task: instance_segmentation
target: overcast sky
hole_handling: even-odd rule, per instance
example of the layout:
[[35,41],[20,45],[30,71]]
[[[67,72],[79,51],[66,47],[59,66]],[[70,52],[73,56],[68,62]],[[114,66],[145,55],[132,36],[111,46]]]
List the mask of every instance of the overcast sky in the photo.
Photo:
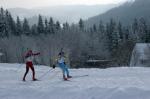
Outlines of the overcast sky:
[[103,4],[112,4],[121,3],[126,1],[130,1],[128,0],[0,0],[0,6],[4,7],[5,8],[12,8],[16,7],[29,8],[39,7],[48,6],[63,5],[68,5],[73,4],[71,5],[81,4],[88,5]]

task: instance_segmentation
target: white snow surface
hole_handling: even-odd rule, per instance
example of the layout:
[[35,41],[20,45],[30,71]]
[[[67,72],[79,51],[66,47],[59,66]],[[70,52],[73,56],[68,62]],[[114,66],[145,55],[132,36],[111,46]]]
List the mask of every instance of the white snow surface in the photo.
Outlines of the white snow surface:
[[[150,99],[150,68],[142,67],[122,67],[118,68],[98,69],[95,68],[91,69],[70,69],[70,72],[72,76],[77,76],[88,75],[90,76],[80,77],[75,77],[70,79],[70,81],[64,81],[62,80],[62,76],[61,69],[57,68],[49,72],[43,77],[38,81],[32,81],[31,72],[30,70],[28,76],[27,74],[26,82],[22,82],[22,78],[25,71],[25,64],[7,64],[1,63],[0,66],[0,99]],[[35,66],[36,76],[38,78],[50,69],[50,67],[42,66]]]

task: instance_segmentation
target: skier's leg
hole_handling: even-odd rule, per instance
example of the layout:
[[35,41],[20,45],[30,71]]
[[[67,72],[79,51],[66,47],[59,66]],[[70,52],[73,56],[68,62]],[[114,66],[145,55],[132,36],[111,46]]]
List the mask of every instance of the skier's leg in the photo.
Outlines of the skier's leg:
[[65,71],[68,77],[69,74],[69,71],[67,65],[65,65]]
[[69,72],[68,67],[69,66],[65,65],[65,70],[67,74],[68,79],[69,78],[71,78],[73,77],[69,75]]
[[26,76],[29,71],[29,67],[27,63],[26,64],[26,71],[23,78],[23,81],[25,81],[25,78]]
[[35,75],[35,70],[33,64],[31,64],[30,67],[32,71],[32,80],[36,80]]
[[65,69],[63,64],[61,63],[60,62],[59,66],[63,73],[64,74],[65,73]]
[[66,80],[67,80],[67,79],[65,75],[65,65],[62,63],[60,63],[59,66],[61,69],[63,73],[63,79]]

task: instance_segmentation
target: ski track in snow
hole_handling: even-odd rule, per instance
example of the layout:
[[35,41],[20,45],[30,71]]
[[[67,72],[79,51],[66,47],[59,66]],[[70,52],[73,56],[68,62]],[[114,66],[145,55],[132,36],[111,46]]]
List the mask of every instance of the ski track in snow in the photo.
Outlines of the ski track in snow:
[[[150,99],[150,68],[138,67],[121,67],[117,68],[99,69],[70,69],[70,71],[71,75],[76,76],[88,75],[90,76],[70,78],[70,81],[63,81],[62,78],[61,69],[57,68],[53,70],[48,73],[38,81],[32,81],[31,76],[31,71],[29,71],[29,73],[26,78],[27,81],[25,82],[22,81],[22,77],[25,71],[25,64],[19,65],[21,64],[2,64],[1,62],[0,67],[0,99]],[[51,68],[44,66],[35,66],[36,75],[37,79],[39,77],[49,70]]]

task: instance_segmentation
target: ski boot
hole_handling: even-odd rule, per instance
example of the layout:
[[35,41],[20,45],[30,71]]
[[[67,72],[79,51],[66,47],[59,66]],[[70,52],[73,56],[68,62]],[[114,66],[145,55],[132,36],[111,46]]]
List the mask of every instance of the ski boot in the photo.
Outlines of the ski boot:
[[33,81],[38,81],[38,79],[34,78],[33,77]]
[[67,78],[72,78],[72,76],[68,75],[67,74]]
[[68,80],[65,76],[64,74],[63,76],[63,80],[66,81]]

